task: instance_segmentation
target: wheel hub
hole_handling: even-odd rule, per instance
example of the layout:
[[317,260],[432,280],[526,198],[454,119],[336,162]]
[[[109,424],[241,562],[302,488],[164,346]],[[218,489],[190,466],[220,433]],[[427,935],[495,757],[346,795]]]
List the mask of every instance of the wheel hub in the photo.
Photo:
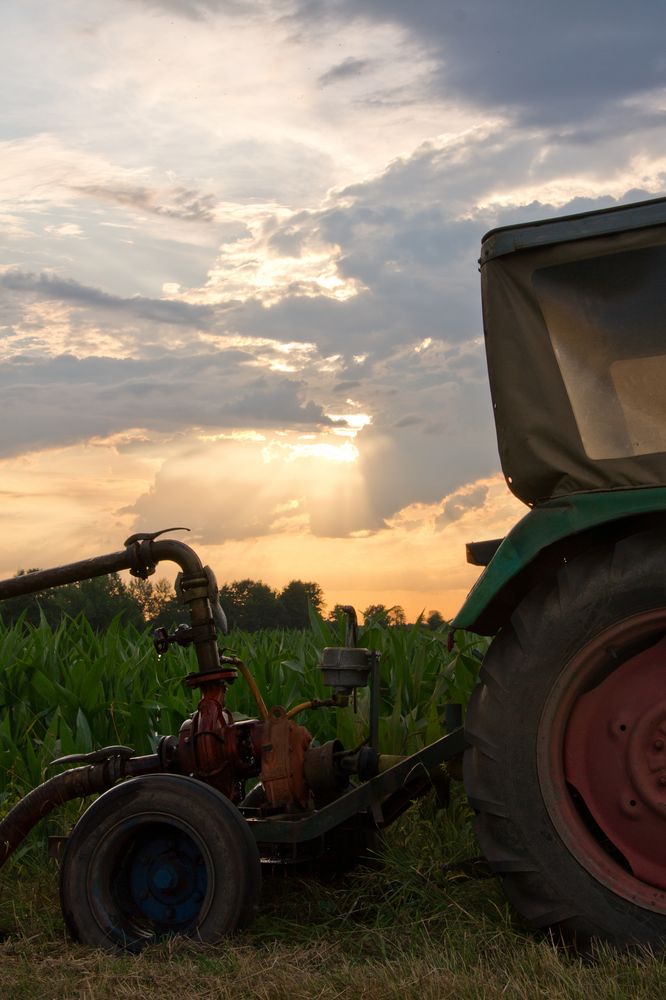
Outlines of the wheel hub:
[[666,811],[666,643],[666,638],[627,660],[598,685],[577,699],[566,731],[564,753],[564,768],[567,781],[577,790],[598,826],[612,844],[624,857],[635,877],[659,889],[666,889],[666,867],[664,863],[664,844]]
[[154,835],[136,844],[131,856],[129,868],[130,893],[133,905],[141,915],[159,929],[182,929],[196,920],[205,894],[207,880],[202,856],[192,839],[181,831],[175,830],[171,836]]

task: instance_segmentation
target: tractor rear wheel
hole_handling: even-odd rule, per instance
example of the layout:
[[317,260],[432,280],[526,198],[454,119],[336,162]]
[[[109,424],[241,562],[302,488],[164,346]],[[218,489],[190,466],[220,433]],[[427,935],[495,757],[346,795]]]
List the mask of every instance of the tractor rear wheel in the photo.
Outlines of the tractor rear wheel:
[[594,938],[604,938],[620,948],[636,944],[666,946],[666,538],[666,533],[649,531],[588,552],[563,565],[557,577],[528,594],[490,648],[467,713],[464,776],[468,798],[477,812],[476,834],[492,869],[501,875],[508,896],[521,915],[535,927],[556,929],[563,937],[585,947]]
[[216,789],[189,777],[155,773],[118,784],[95,801],[82,816],[69,836],[61,867],[60,891],[63,916],[73,937],[83,943],[112,950],[140,951],[147,944],[177,933],[211,944],[251,921],[258,904],[261,880],[258,850],[249,829],[235,806]]

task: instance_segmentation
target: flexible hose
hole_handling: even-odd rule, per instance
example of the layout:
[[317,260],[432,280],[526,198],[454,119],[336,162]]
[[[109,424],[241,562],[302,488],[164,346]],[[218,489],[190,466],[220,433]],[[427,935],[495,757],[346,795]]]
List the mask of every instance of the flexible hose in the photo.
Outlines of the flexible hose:
[[237,658],[234,663],[238,668],[246,682],[254,698],[258,708],[260,716],[263,721],[267,720],[269,716],[268,710],[264,700],[254,678],[244,662]]
[[27,794],[8,814],[0,824],[0,867],[4,864],[14,850],[22,841],[36,824],[58,806],[69,800],[102,792],[114,784],[118,776],[114,768],[109,768],[106,763],[68,770],[48,780]]

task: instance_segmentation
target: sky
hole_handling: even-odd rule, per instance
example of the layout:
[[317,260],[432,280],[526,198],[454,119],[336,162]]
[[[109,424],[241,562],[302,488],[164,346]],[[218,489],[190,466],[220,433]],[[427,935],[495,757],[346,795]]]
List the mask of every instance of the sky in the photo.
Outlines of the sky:
[[465,564],[464,542],[502,536],[527,510],[508,492],[499,464],[486,374],[477,261],[482,234],[504,225],[663,195],[666,187],[666,6],[662,0],[562,0],[556,5],[538,0],[255,0],[8,0],[2,5],[0,157],[0,577],[120,549],[130,532],[180,525],[221,582],[250,577],[279,588],[295,577],[320,583],[328,603],[402,605],[410,618],[434,608],[453,616],[479,571]]

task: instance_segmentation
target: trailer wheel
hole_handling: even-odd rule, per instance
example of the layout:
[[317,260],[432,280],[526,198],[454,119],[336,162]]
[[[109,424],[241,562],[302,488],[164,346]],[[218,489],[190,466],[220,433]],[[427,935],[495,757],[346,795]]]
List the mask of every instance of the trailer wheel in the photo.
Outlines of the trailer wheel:
[[171,935],[182,934],[210,944],[250,922],[258,905],[261,878],[258,851],[249,829],[233,804],[215,789],[191,778],[163,773],[132,779],[114,787],[97,799],[81,817],[68,840],[61,867],[60,892],[63,915],[73,937],[83,943],[112,950],[140,951],[145,945]]
[[528,594],[491,646],[467,713],[464,773],[467,794],[476,812],[476,834],[492,869],[502,877],[507,895],[521,915],[535,927],[556,929],[566,939],[584,947],[592,938],[604,938],[620,948],[636,944],[666,946],[666,562],[666,533],[643,532],[586,553],[564,565],[556,578]]

